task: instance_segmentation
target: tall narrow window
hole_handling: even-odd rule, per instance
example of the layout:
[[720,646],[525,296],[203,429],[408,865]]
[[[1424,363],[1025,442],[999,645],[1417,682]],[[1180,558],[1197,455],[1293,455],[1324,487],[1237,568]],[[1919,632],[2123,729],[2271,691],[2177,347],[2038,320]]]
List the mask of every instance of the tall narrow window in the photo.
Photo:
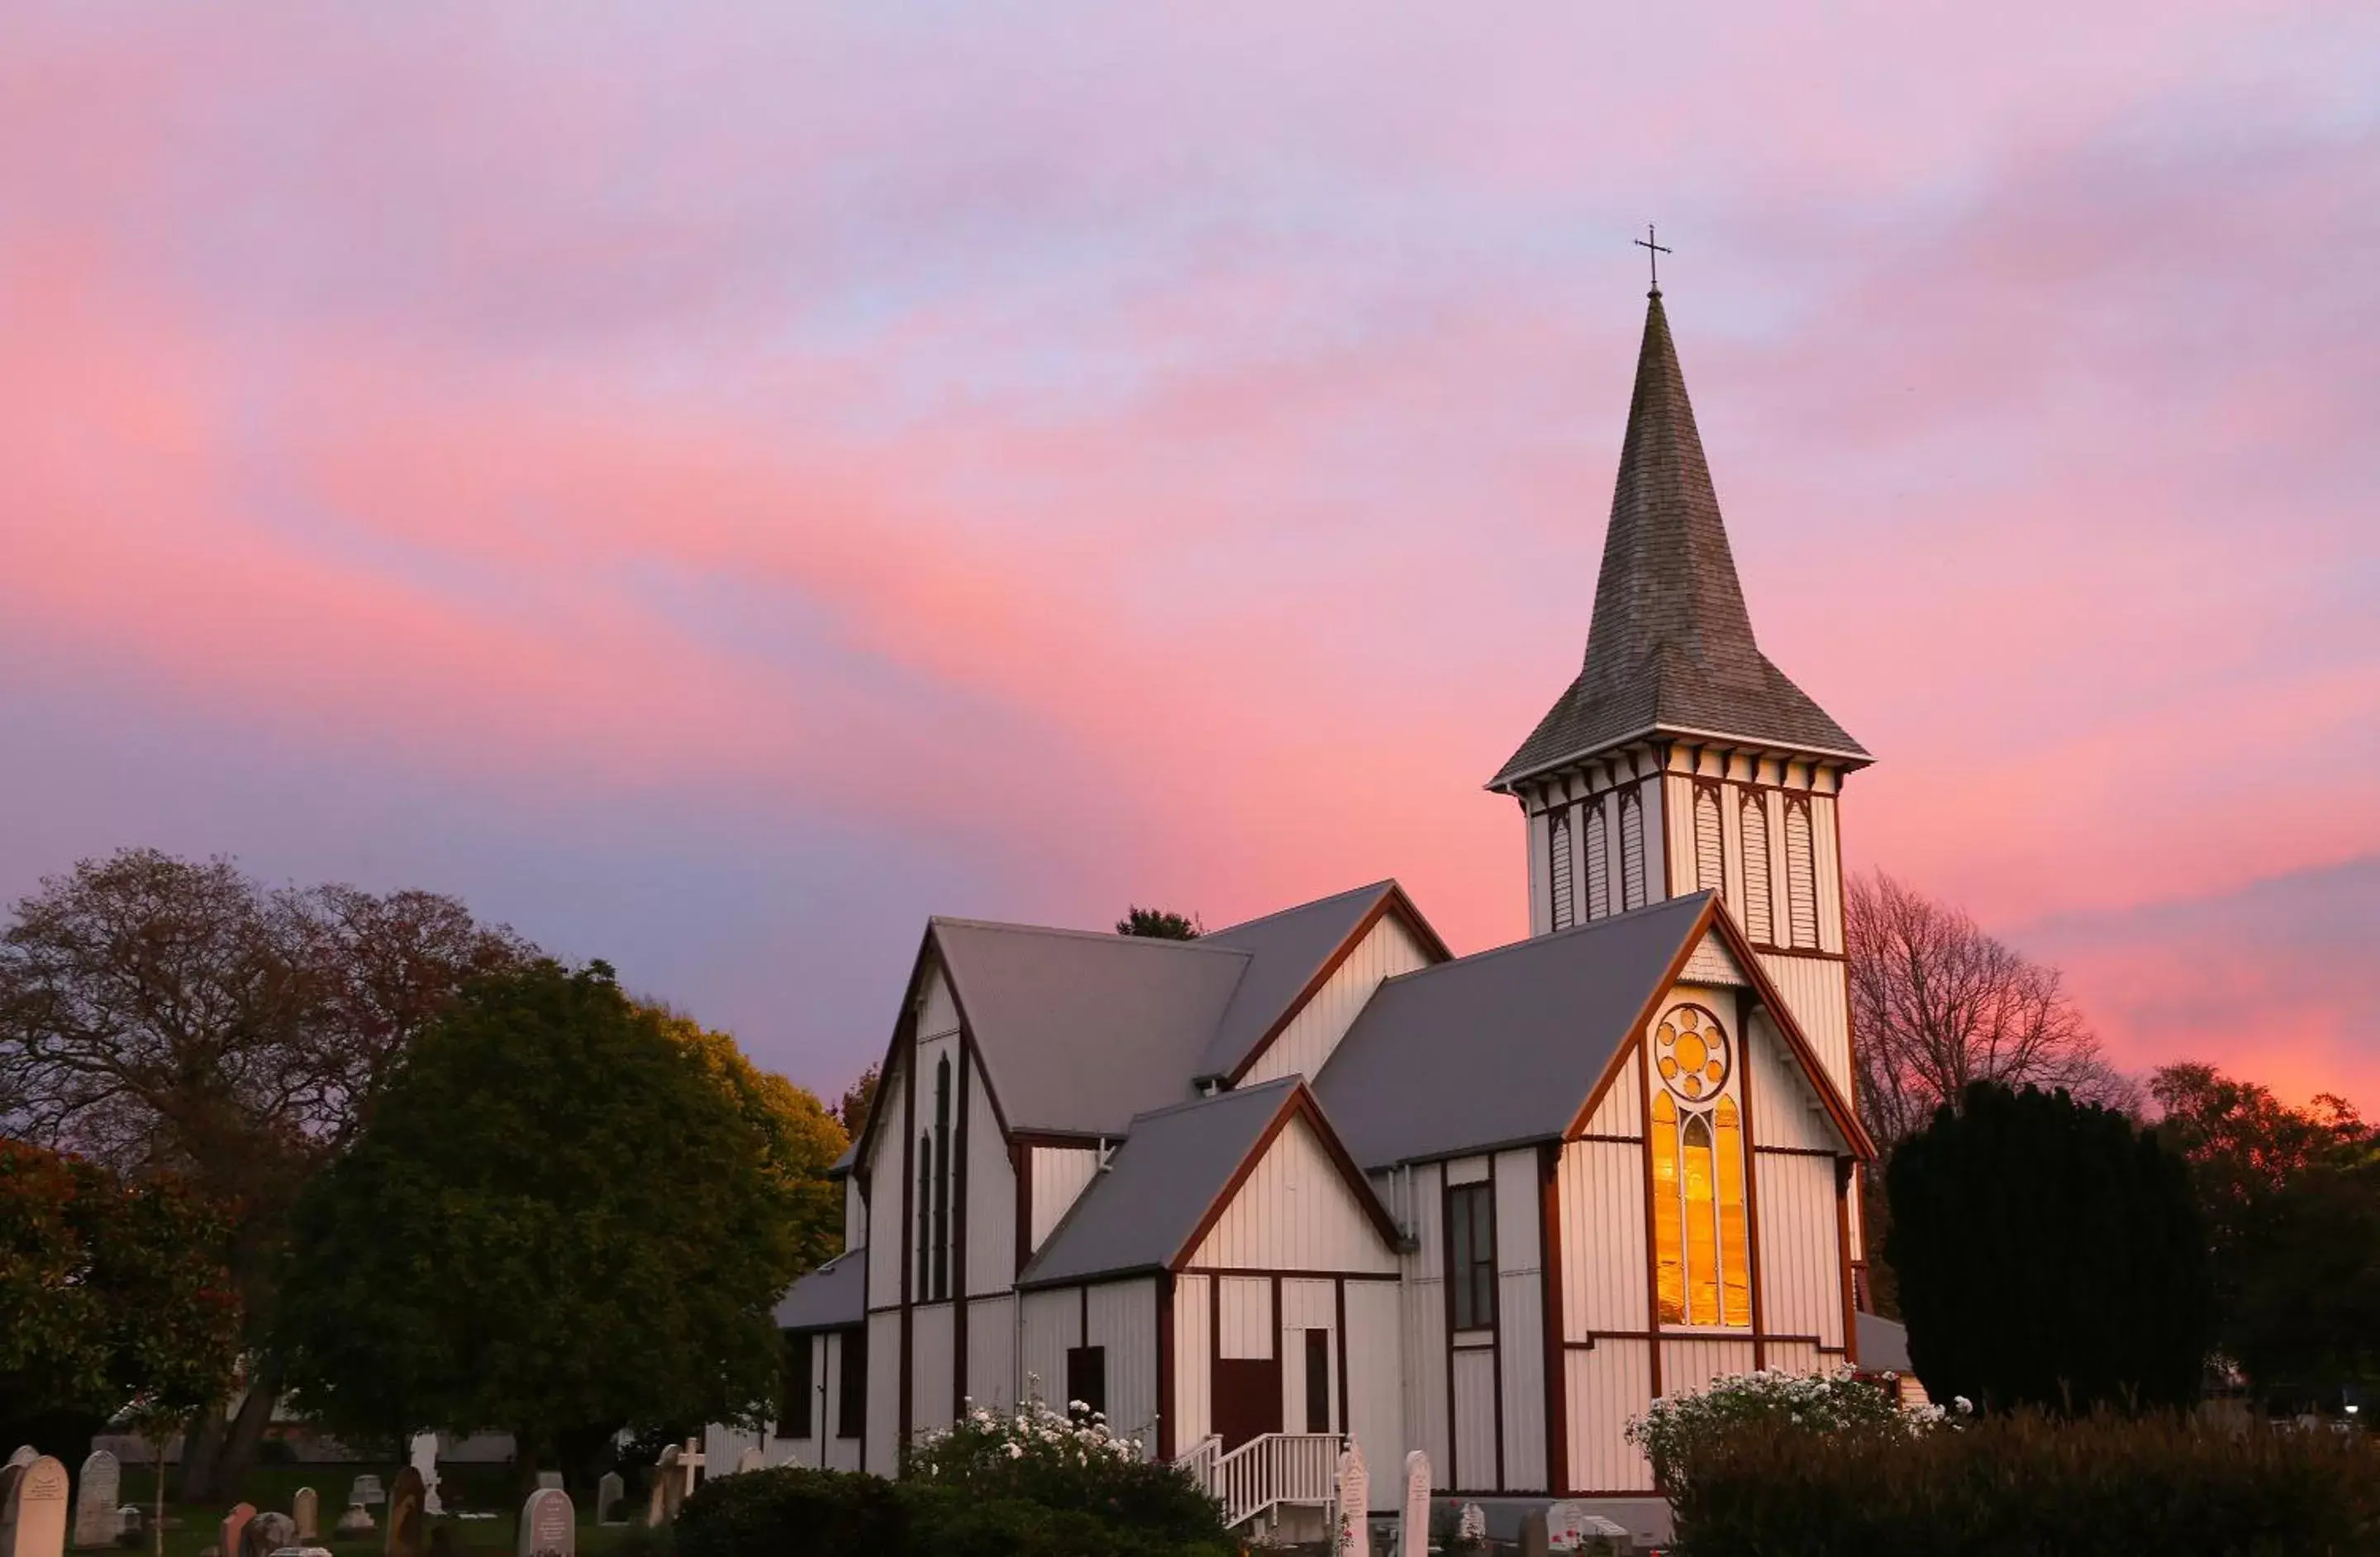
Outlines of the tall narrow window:
[[951,1150],[952,1077],[950,1057],[946,1052],[938,1064],[934,1125],[935,1169],[932,1239],[933,1247],[931,1297],[938,1301],[949,1297],[950,1203],[953,1174]]
[[1586,915],[1591,918],[1605,917],[1613,912],[1605,804],[1598,800],[1585,809],[1586,875]]
[[1102,1345],[1068,1348],[1065,1356],[1067,1408],[1071,1413],[1077,1402],[1088,1412],[1104,1414],[1107,1407],[1105,1386],[1105,1349]]
[[1330,1432],[1330,1331],[1310,1328],[1305,1331],[1305,1432],[1315,1434]]
[[1487,1328],[1495,1323],[1493,1186],[1483,1182],[1451,1186],[1447,1195],[1451,1300],[1453,1330],[1460,1331]]
[[917,1253],[911,1282],[912,1301],[930,1301],[930,1274],[932,1252],[932,1204],[934,1177],[931,1131],[921,1132],[917,1146],[916,1184]]
[[1733,1057],[1727,1034],[1716,1016],[1697,1005],[1679,1005],[1661,1017],[1650,1047],[1660,1086],[1651,1100],[1649,1137],[1658,1318],[1661,1323],[1742,1327],[1750,1324],[1750,1266],[1743,1145],[1740,1113],[1732,1093]]
[[1786,802],[1784,817],[1789,917],[1791,946],[1815,947],[1817,943],[1817,923],[1815,884],[1815,858],[1808,803],[1805,797],[1791,797]]
[[1622,795],[1619,814],[1620,819],[1623,907],[1633,909],[1644,906],[1646,901],[1642,797],[1633,789]]
[[774,1436],[780,1439],[808,1439],[813,1431],[813,1344],[809,1332],[782,1332],[784,1353],[778,1417]]
[[1694,792],[1694,806],[1696,881],[1698,890],[1724,893],[1723,856],[1723,833],[1718,796],[1716,788],[1697,785]]
[[1548,831],[1549,866],[1548,871],[1551,897],[1551,928],[1556,931],[1570,929],[1575,920],[1572,833],[1569,807],[1565,807],[1554,813]]
[[1757,790],[1746,794],[1742,809],[1742,825],[1744,884],[1743,919],[1746,931],[1755,942],[1768,943],[1773,939],[1771,882],[1766,797]]
[[868,1363],[866,1329],[855,1328],[841,1332],[839,1396],[836,1436],[846,1440],[863,1437],[865,1429]]

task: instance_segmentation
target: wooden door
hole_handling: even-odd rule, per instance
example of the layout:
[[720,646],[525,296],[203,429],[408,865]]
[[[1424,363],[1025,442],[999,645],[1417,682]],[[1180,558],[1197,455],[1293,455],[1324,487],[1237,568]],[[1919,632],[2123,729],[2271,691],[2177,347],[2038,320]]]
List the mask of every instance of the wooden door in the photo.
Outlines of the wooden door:
[[1282,1379],[1278,1355],[1265,1359],[1218,1359],[1214,1365],[1213,1422],[1226,1453],[1264,1433],[1282,1431]]

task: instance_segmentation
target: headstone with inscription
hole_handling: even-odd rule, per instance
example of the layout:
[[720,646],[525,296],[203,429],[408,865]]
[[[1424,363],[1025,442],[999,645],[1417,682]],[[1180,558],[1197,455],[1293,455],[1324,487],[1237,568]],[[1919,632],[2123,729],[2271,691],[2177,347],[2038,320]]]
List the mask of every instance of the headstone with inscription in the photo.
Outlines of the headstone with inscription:
[[30,1461],[11,1466],[0,1486],[0,1557],[63,1557],[67,1535],[69,1486],[67,1469],[55,1457],[38,1454]]
[[419,1471],[410,1466],[398,1474],[389,1497],[388,1527],[384,1549],[386,1557],[424,1557],[426,1547],[425,1488]]
[[1341,1525],[1340,1551],[1346,1557],[1369,1557],[1369,1475],[1358,1443],[1353,1438],[1338,1458],[1337,1483]]
[[115,1511],[120,1493],[120,1465],[115,1454],[104,1450],[94,1450],[84,1461],[76,1491],[73,1544],[79,1549],[112,1546],[120,1527]]
[[625,1482],[617,1472],[606,1472],[599,1481],[597,1495],[597,1522],[599,1526],[621,1525],[627,1522],[618,1517],[618,1507],[625,1498]]
[[517,1557],[576,1557],[576,1512],[565,1490],[542,1488],[530,1495],[524,1506],[520,1522]]
[[1427,1557],[1430,1505],[1431,1466],[1427,1453],[1415,1448],[1405,1456],[1405,1470],[1399,1538],[1399,1557]]
[[312,1488],[300,1488],[293,1498],[291,1515],[296,1527],[296,1539],[301,1542],[311,1542],[319,1539],[319,1495]]

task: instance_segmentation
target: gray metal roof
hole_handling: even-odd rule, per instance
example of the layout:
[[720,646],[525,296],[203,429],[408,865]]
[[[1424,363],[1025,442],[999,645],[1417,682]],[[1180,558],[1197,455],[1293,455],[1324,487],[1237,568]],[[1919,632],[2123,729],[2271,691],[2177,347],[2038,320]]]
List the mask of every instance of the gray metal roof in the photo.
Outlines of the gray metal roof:
[[1207,934],[1200,944],[1246,951],[1252,955],[1247,969],[1208,1044],[1198,1074],[1221,1077],[1232,1072],[1373,908],[1396,890],[1393,881],[1384,881]]
[[937,918],[933,935],[1010,1129],[1121,1135],[1135,1114],[1181,1101],[1251,959],[1251,953],[1218,945]]
[[1689,941],[1712,894],[1699,893],[1389,979],[1374,994],[1312,1087],[1354,1161],[1367,1171],[1397,1162],[1558,1137],[1565,1130]]
[[1860,1368],[1864,1370],[1906,1373],[1912,1371],[1908,1351],[1906,1328],[1900,1323],[1869,1312],[1860,1311],[1854,1315]]
[[1864,760],[1864,748],[1758,650],[1659,293],[1651,294],[1582,672],[1488,785],[1496,789],[1633,736],[1658,729],[1715,735]]
[[861,1323],[864,1319],[864,1278],[865,1248],[847,1251],[797,1279],[773,1312],[779,1329],[807,1330],[828,1329]]
[[1295,1077],[1287,1077],[1142,1114],[1131,1121],[1129,1135],[1018,1278],[1018,1286],[1050,1284],[1132,1271],[1168,1267],[1298,1086]]

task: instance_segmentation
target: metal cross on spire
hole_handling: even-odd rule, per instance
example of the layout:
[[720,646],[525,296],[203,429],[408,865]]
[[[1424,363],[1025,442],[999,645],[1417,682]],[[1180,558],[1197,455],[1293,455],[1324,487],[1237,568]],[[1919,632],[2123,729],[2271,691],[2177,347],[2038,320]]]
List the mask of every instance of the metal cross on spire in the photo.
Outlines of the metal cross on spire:
[[1646,240],[1633,240],[1634,246],[1646,248],[1651,267],[1652,294],[1658,295],[1658,259],[1660,254],[1674,252],[1669,248],[1657,243],[1654,225],[1648,224]]

